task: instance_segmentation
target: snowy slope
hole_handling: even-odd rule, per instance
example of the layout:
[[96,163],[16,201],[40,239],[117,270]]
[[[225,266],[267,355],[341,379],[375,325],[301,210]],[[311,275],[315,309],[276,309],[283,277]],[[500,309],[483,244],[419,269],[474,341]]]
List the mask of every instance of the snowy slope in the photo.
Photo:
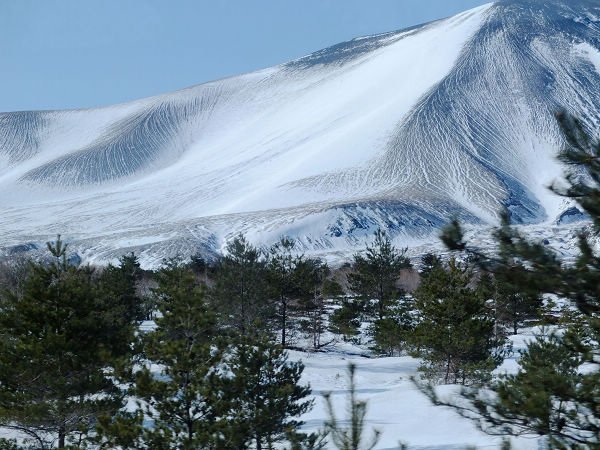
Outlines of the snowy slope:
[[552,114],[561,105],[582,116],[591,129],[597,129],[600,118],[600,8],[594,0],[561,1],[507,0],[470,10],[454,17],[393,33],[355,39],[283,65],[131,103],[89,110],[0,113],[0,239],[6,247],[26,242],[41,243],[60,231],[86,260],[106,261],[127,250],[141,254],[145,265],[155,265],[163,256],[218,250],[228,238],[242,231],[257,243],[269,243],[284,234],[296,237],[306,251],[331,252],[354,248],[377,226],[385,226],[398,241],[416,245],[431,236],[451,215],[458,215],[471,224],[493,224],[502,205],[509,207],[514,219],[522,223],[553,222],[565,206],[544,188],[562,172],[553,157],[561,143]]

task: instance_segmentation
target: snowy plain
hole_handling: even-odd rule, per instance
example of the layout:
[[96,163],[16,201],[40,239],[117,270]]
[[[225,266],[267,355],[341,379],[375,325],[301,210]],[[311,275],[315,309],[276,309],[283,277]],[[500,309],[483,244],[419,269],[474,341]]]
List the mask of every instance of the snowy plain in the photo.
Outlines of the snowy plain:
[[[390,357],[373,357],[367,345],[355,345],[339,340],[324,352],[310,352],[290,351],[290,360],[301,360],[305,366],[303,382],[311,384],[316,406],[302,418],[306,421],[305,431],[318,431],[328,416],[323,394],[330,393],[338,419],[346,419],[348,385],[347,368],[350,362],[356,364],[357,397],[368,402],[365,431],[366,437],[371,437],[373,429],[378,429],[382,435],[375,450],[386,450],[399,449],[399,443],[407,444],[409,450],[465,450],[470,447],[481,449],[499,449],[502,442],[502,437],[488,435],[477,429],[473,422],[462,417],[451,408],[433,405],[426,395],[422,393],[411,379],[418,376],[419,360],[410,356]],[[533,336],[540,333],[541,329],[522,329],[517,336],[510,336],[514,353],[497,369],[495,373],[514,372],[518,367],[518,351],[524,349]],[[511,439],[514,450],[535,450],[542,447],[542,441],[533,435]],[[460,388],[456,386],[439,386],[438,392],[442,398],[451,399]]]

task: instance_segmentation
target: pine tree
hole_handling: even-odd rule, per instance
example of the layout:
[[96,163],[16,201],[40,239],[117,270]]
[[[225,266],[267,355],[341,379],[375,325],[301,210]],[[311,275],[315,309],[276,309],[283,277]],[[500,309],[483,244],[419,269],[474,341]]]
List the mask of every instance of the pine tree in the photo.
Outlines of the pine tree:
[[485,297],[472,287],[473,273],[467,268],[463,268],[454,260],[450,260],[446,268],[441,263],[433,267],[428,275],[423,277],[421,285],[414,293],[416,311],[419,317],[414,333],[413,342],[424,362],[420,369],[428,379],[445,383],[460,383],[479,382],[489,378],[491,372],[504,359],[503,340],[498,340],[494,332],[494,320],[486,306]]
[[420,272],[421,276],[427,276],[434,268],[439,266],[442,262],[441,258],[437,255],[433,253],[427,253],[421,256],[420,267]]
[[235,330],[235,333],[244,336],[255,333],[260,334],[269,327],[274,315],[273,306],[269,301],[269,296],[266,281],[266,264],[261,252],[250,244],[244,237],[240,235],[227,245],[225,255],[217,264],[215,276],[215,285],[211,292],[212,305],[219,314],[219,322],[226,327]]
[[12,439],[0,438],[0,448],[3,450],[23,450],[23,447],[20,447],[15,439]]
[[291,313],[291,303],[293,299],[298,299],[301,295],[301,291],[302,287],[299,281],[299,266],[303,263],[304,257],[294,253],[295,242],[284,236],[270,248],[267,270],[268,282],[274,301],[277,306],[277,313],[279,320],[279,327],[281,335],[281,344],[284,348],[289,345],[289,336],[292,326],[290,319]]
[[414,302],[411,297],[403,295],[389,306],[386,317],[376,320],[372,325],[370,330],[375,343],[375,350],[387,356],[399,355],[411,347],[411,338],[414,333],[416,324],[416,320],[414,316]]
[[344,340],[350,340],[359,334],[361,324],[360,320],[363,308],[361,304],[353,299],[342,299],[342,305],[333,312],[330,316],[330,330],[334,333],[343,335]]
[[[468,390],[463,394],[468,404],[449,403],[464,415],[477,420],[481,428],[490,433],[507,435],[536,434],[546,438],[550,448],[571,449],[600,448],[600,329],[600,258],[592,242],[592,236],[600,232],[600,142],[591,139],[580,120],[561,112],[557,117],[564,136],[566,145],[559,159],[576,170],[566,173],[566,187],[552,186],[554,192],[574,200],[592,220],[593,233],[582,232],[579,237],[579,254],[574,263],[566,263],[542,243],[532,242],[511,226],[508,212],[502,215],[502,224],[495,232],[497,248],[493,255],[488,255],[470,247],[464,242],[462,229],[458,221],[453,221],[443,234],[443,240],[450,249],[466,252],[475,256],[480,266],[491,273],[512,273],[508,280],[518,293],[535,296],[550,293],[569,300],[579,313],[575,320],[572,313],[564,317],[562,329],[547,336],[539,336],[521,355],[519,372],[501,377],[486,390]],[[440,399],[432,395],[435,402],[444,403]]]
[[[153,427],[142,429],[144,448],[152,449],[173,448],[188,450],[207,447],[212,441],[215,430],[211,427],[216,415],[214,404],[210,399],[213,395],[211,373],[220,360],[220,351],[217,342],[216,318],[207,308],[204,291],[197,283],[191,269],[179,265],[174,261],[170,261],[158,272],[158,286],[155,293],[158,297],[160,317],[156,319],[156,329],[144,336],[144,351],[149,363],[136,376],[134,394],[144,401],[144,412],[153,422]],[[150,369],[157,364],[162,368],[161,373],[155,373]]]
[[[584,380],[577,370],[583,361],[567,349],[556,336],[540,337],[529,344],[519,361],[521,370],[517,373],[505,376],[497,386],[498,402],[495,411],[503,419],[497,420],[490,416],[490,425],[496,425],[502,428],[510,424],[512,434],[529,433],[533,430],[538,434],[548,436],[552,444],[559,444],[552,438],[555,429],[568,434],[570,430],[565,427],[570,419],[579,415],[578,407],[570,402],[578,388],[578,384]],[[482,410],[484,414],[488,411]]]
[[298,429],[303,423],[297,418],[312,408],[313,401],[307,398],[311,392],[309,387],[300,385],[300,380],[304,367],[301,362],[289,362],[287,354],[281,346],[270,342],[267,337],[257,339],[245,339],[230,347],[221,368],[220,385],[221,404],[225,411],[219,424],[223,448],[248,449],[273,449],[276,444],[292,436],[298,446],[298,441],[308,437],[298,435]]
[[311,336],[313,349],[316,350],[321,347],[321,337],[325,329],[325,304],[324,293],[326,292],[325,288],[331,288],[331,285],[325,286],[330,270],[326,263],[318,259],[307,259],[300,261],[296,268],[296,277],[299,286],[299,308],[304,317],[301,323],[304,330],[308,332]]
[[478,284],[478,288],[484,296],[490,301],[496,323],[500,326],[510,329],[513,335],[517,334],[519,328],[523,326],[526,321],[531,320],[539,319],[543,305],[542,296],[519,292],[518,287],[513,285],[512,278],[512,267],[509,270],[500,272],[494,275],[486,273],[482,274]]
[[35,447],[43,449],[53,447],[66,448],[67,444],[82,445],[91,433],[99,416],[116,412],[122,406],[123,394],[114,381],[115,369],[122,366],[133,340],[133,325],[124,321],[113,323],[111,305],[104,302],[104,296],[97,288],[93,270],[88,267],[75,267],[67,264],[66,247],[59,237],[55,243],[49,243],[48,247],[53,257],[50,265],[32,264],[30,274],[24,282],[20,293],[2,292],[0,299],[0,411],[0,425],[15,429],[27,435]]
[[138,294],[137,287],[142,275],[142,271],[137,257],[132,253],[120,258],[118,267],[110,264],[103,270],[98,280],[107,296],[107,301],[111,301],[115,303],[115,308],[121,308],[124,319],[128,321],[142,321],[148,312],[144,310],[143,300]]
[[365,256],[358,254],[354,255],[353,271],[347,276],[351,290],[365,302],[377,301],[376,314],[379,319],[383,319],[390,302],[399,296],[399,290],[396,285],[401,269],[411,267],[410,261],[405,255],[406,249],[399,251],[394,247],[385,232],[379,229],[375,233],[375,238],[372,245],[367,245]]

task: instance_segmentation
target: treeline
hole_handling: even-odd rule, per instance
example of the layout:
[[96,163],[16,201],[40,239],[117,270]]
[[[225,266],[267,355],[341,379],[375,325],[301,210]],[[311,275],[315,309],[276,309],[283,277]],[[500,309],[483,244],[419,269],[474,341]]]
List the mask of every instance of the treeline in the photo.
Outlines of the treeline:
[[[256,249],[241,235],[228,244],[224,257],[210,262],[196,256],[187,261],[169,260],[156,272],[143,271],[135,255],[123,256],[117,265],[100,268],[68,264],[65,245],[60,239],[47,245],[52,261],[9,264],[0,271],[4,286],[0,298],[0,424],[26,435],[29,448],[216,449],[272,448],[275,443],[287,442],[291,449],[320,448],[325,441],[324,434],[301,434],[299,416],[311,409],[310,388],[299,383],[304,365],[289,361],[285,350],[298,345],[300,334],[305,346],[317,350],[331,342],[323,336],[357,340],[369,335],[375,353],[383,356],[407,353],[422,358],[421,372],[432,382],[471,384],[485,382],[507,353],[506,332],[538,316],[541,299],[508,291],[498,278],[474,270],[469,264],[425,254],[420,263],[420,287],[408,294],[398,285],[402,272],[415,271],[404,251],[394,247],[386,234],[379,230],[364,252],[357,254],[343,275],[331,271],[325,262],[295,253],[293,241],[283,238],[266,252]],[[151,319],[154,326],[140,330],[140,324]]]

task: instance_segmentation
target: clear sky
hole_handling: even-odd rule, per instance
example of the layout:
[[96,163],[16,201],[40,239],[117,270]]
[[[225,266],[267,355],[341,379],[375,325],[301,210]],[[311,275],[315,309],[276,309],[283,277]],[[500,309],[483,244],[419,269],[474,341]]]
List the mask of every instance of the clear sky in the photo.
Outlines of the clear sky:
[[487,3],[491,0],[0,0],[0,111],[79,108],[111,104],[170,91],[211,80],[279,64],[331,45],[359,36],[391,31],[448,16]]

